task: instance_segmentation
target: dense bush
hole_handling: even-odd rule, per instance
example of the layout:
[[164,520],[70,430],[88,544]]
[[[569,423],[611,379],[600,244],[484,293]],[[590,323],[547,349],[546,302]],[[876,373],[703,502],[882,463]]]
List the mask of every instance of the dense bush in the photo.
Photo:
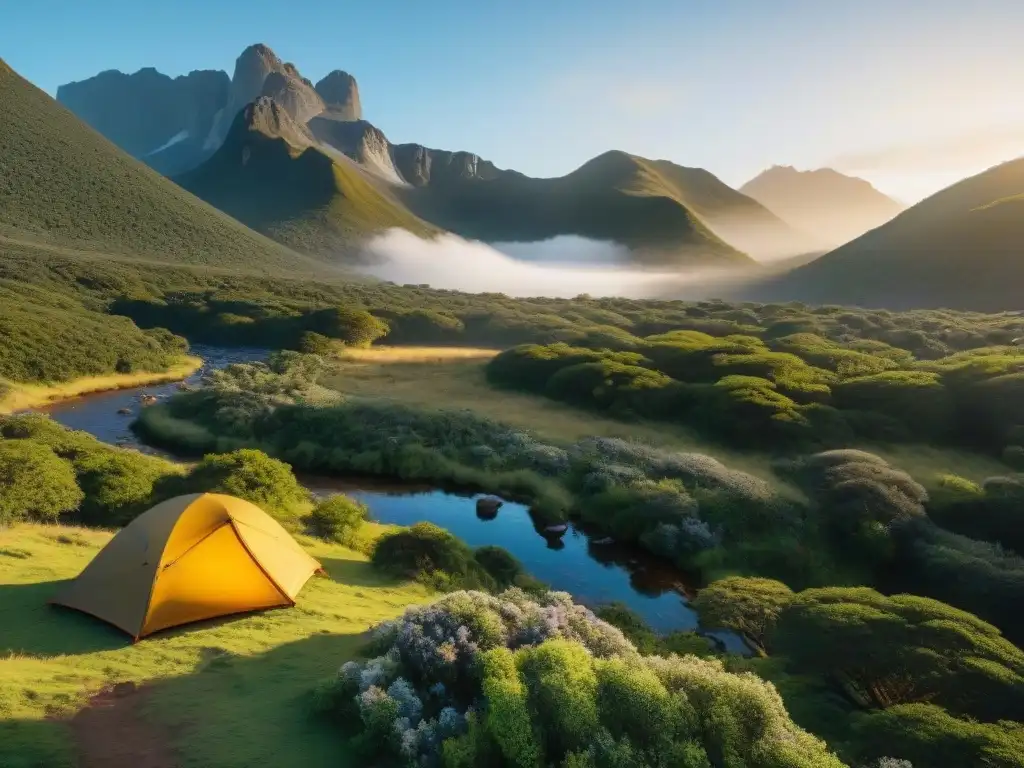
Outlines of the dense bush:
[[793,725],[774,689],[754,676],[728,674],[719,662],[688,657],[641,656],[623,634],[559,592],[532,598],[515,589],[494,597],[472,592],[455,593],[430,606],[407,609],[405,616],[376,629],[375,647],[382,655],[364,663],[348,662],[316,691],[319,707],[354,738],[353,746],[367,759],[388,759],[410,766],[658,766],[701,768],[729,764],[761,768],[839,768],[843,764],[818,740]]
[[884,596],[869,588],[827,588],[802,591],[782,610],[769,637],[770,646],[798,670],[839,681],[871,706],[884,709],[898,704],[934,703],[955,714],[992,722],[1015,717],[1024,709],[1024,652],[1003,638],[996,628],[970,614],[934,600],[908,595]]
[[365,521],[369,519],[369,510],[365,505],[343,494],[335,494],[317,502],[304,520],[310,532],[317,537],[343,544],[352,544],[357,533]]
[[711,641],[694,631],[677,631],[662,635],[655,632],[646,624],[640,616],[623,603],[614,602],[599,606],[595,610],[596,616],[621,630],[642,655],[691,655],[706,657],[714,655],[715,649]]
[[428,522],[421,522],[385,534],[376,541],[370,560],[378,568],[398,576],[416,578],[438,589],[477,589],[492,591],[516,585],[533,586],[519,562],[505,550],[495,546],[481,547],[475,551],[448,531]]
[[857,752],[866,759],[880,754],[898,754],[912,761],[912,765],[930,768],[962,768],[966,766],[983,766],[987,768],[1021,768],[1024,764],[1024,725],[1012,722],[987,723],[955,718],[940,707],[927,704],[906,704],[854,718]]
[[24,520],[43,522],[55,522],[61,515],[74,511],[82,501],[84,495],[77,484],[74,469],[69,462],[59,457],[46,444],[31,440],[16,440],[0,439],[0,526],[6,526]]
[[279,519],[289,519],[298,514],[309,501],[309,493],[298,483],[289,465],[270,457],[258,450],[243,449],[224,454],[208,454],[190,473],[187,482],[188,487],[194,491],[223,493],[248,500]]
[[1012,427],[1024,424],[1024,413],[1016,405],[1024,400],[1024,349],[1013,347],[985,348],[988,336],[956,340],[956,344],[979,343],[979,349],[949,354],[953,347],[937,343],[934,336],[881,332],[877,339],[864,334],[889,322],[861,323],[851,314],[844,319],[850,325],[775,335],[796,329],[792,322],[770,324],[765,340],[753,334],[761,329],[749,325],[742,334],[734,328],[705,326],[699,331],[680,317],[678,327],[620,346],[588,342],[587,334],[570,344],[524,345],[502,352],[487,365],[488,378],[495,385],[525,390],[621,416],[638,415],[656,420],[680,421],[716,440],[749,446],[752,441],[795,448],[837,446],[852,439],[937,440],[1001,450],[1008,442]]

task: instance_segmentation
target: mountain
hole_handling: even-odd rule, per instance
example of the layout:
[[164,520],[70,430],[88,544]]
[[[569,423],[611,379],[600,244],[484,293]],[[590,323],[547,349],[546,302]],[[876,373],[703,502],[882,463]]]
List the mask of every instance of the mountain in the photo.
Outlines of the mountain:
[[404,208],[390,193],[387,186],[340,152],[323,151],[312,132],[272,99],[262,95],[238,114],[223,144],[207,162],[176,179],[181,186],[253,228],[301,252],[332,261],[357,261],[361,256],[359,246],[368,236],[397,226],[425,237],[437,231]]
[[14,71],[0,59],[0,237],[74,248],[111,255],[125,255],[161,261],[258,269],[263,271],[312,270],[312,262],[261,236],[181,189],[177,185],[124,153]]
[[351,121],[362,119],[362,111],[358,86],[355,78],[346,72],[339,70],[334,70],[316,84],[315,89],[325,104],[326,115],[336,120]]
[[231,83],[226,73],[219,71],[196,71],[173,79],[149,67],[130,75],[113,70],[106,71],[85,81],[69,83],[58,88],[56,99],[89,125],[130,154],[145,161],[165,174],[174,173],[194,157],[202,160],[202,144],[211,131],[218,114],[227,103]]
[[958,183],[913,206],[888,223],[760,288],[756,294],[770,298],[792,298],[814,302],[846,303],[895,309],[942,307],[967,310],[988,311],[1024,309],[1024,167],[1024,157],[993,168]]
[[[265,45],[257,44],[243,50],[205,131],[177,129],[160,152],[139,154],[143,142],[131,143],[131,150],[222,209],[285,243],[320,257],[350,243],[357,233],[377,231],[382,223],[404,222],[418,232],[442,229],[490,242],[530,242],[568,235],[615,242],[627,247],[641,263],[713,266],[752,266],[751,257],[773,259],[811,250],[811,241],[752,198],[732,189],[706,170],[609,151],[562,178],[541,179],[502,169],[470,152],[437,150],[417,144],[392,144],[381,130],[363,118],[359,88],[353,75],[335,69],[314,85]],[[237,116],[263,97],[292,120],[268,131],[253,125],[235,130]],[[101,126],[108,136],[124,138],[127,129],[116,120],[132,106],[121,104]],[[89,93],[103,103],[102,82],[70,101],[85,114],[97,108],[87,98]],[[336,183],[328,183],[325,161],[316,155],[302,161],[300,153],[314,146],[331,161]],[[323,176],[320,194],[295,188],[306,175]],[[275,119],[267,103],[247,119]],[[282,139],[287,148],[268,149],[259,137]],[[218,158],[213,157],[231,131],[236,141]],[[241,161],[242,150],[257,154],[252,168]],[[280,194],[282,214],[273,214],[274,194]],[[327,212],[314,227],[311,217],[313,209]],[[134,91],[120,89],[116,98],[132,99]],[[274,191],[283,178],[292,187]],[[212,169],[219,167],[226,177],[217,179]],[[238,185],[243,177],[256,186]],[[138,111],[148,102],[139,96]],[[165,78],[152,70],[148,78]]]
[[790,166],[773,166],[739,188],[741,192],[758,201],[797,229],[805,232],[814,238],[817,248],[828,250],[848,242],[892,219],[903,210],[904,206],[880,192],[864,179],[847,176],[831,169],[800,171]]

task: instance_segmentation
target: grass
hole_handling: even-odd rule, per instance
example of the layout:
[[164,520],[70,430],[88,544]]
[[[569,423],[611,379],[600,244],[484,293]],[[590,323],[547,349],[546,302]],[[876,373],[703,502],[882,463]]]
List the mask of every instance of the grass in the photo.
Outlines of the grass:
[[9,413],[91,393],[177,381],[188,377],[202,366],[202,359],[187,355],[164,372],[140,372],[128,374],[112,374],[77,378],[73,380],[50,385],[24,384],[0,381],[0,390],[7,392],[0,400],[0,414]]
[[[733,467],[774,481],[771,454],[731,450],[709,443],[683,428],[672,425],[621,421],[529,394],[495,389],[485,379],[485,350],[470,348],[436,348],[394,347],[365,350],[346,350],[332,374],[324,379],[324,385],[348,395],[394,401],[422,407],[446,409],[469,409],[477,414],[527,430],[546,442],[566,444],[588,436],[617,437],[678,450],[707,453]],[[981,454],[924,445],[863,446],[905,470],[927,486],[931,486],[939,475],[953,473],[977,481],[1007,472],[1004,464]]]
[[[78,764],[67,720],[93,693],[114,682],[148,683],[149,694],[141,717],[166,731],[183,768],[205,766],[348,766],[338,735],[309,717],[304,703],[312,686],[357,652],[369,625],[398,614],[409,604],[430,600],[429,590],[418,584],[390,580],[371,568],[363,554],[307,538],[299,539],[324,566],[329,577],[313,577],[300,594],[297,607],[211,621],[158,634],[133,645],[126,635],[87,616],[45,604],[61,581],[75,576],[111,536],[110,532],[53,526],[23,525],[0,531],[0,735],[0,765],[57,768]],[[379,534],[385,527],[372,526],[370,532]]]
[[124,153],[24,79],[0,59],[0,228],[10,228],[33,240],[84,247],[110,254],[130,255],[152,261],[199,264],[309,273],[318,271],[313,262],[253,232],[232,218],[191,196],[175,184]]

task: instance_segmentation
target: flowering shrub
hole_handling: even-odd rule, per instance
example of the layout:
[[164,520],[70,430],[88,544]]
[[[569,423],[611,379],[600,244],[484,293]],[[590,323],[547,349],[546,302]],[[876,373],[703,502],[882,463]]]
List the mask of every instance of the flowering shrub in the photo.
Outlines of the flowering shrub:
[[355,726],[354,745],[367,761],[385,759],[416,768],[479,766],[674,766],[709,768],[718,756],[728,755],[731,764],[757,768],[842,768],[821,742],[793,725],[773,687],[750,674],[728,674],[720,662],[687,657],[641,656],[621,632],[560,592],[533,597],[513,588],[497,596],[474,592],[453,592],[432,605],[410,607],[401,618],[381,624],[374,630],[372,646],[380,655],[365,662],[348,662],[319,691],[319,706],[342,726]]

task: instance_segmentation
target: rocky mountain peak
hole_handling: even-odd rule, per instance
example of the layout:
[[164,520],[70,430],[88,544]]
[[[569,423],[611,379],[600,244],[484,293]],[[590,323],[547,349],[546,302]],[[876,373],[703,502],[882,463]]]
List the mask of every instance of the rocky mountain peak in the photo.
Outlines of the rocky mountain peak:
[[284,109],[298,122],[304,124],[324,110],[324,104],[319,94],[299,74],[296,69],[286,64],[285,72],[275,71],[268,74],[263,83],[261,96],[271,98]]
[[323,100],[326,110],[333,118],[343,120],[362,120],[362,113],[358,85],[355,77],[342,70],[334,70],[319,81],[315,86],[315,90]]
[[236,120],[227,141],[238,139],[243,132],[257,133],[270,138],[281,138],[293,146],[304,148],[314,144],[315,140],[307,127],[293,119],[288,110],[268,96],[261,96],[245,107]]

